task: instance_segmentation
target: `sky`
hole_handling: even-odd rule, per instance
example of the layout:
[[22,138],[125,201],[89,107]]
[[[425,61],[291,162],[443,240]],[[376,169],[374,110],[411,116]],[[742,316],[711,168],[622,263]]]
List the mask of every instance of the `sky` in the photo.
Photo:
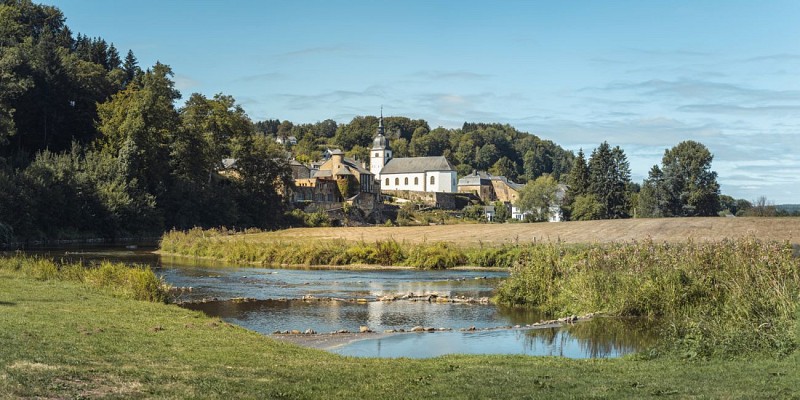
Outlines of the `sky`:
[[254,121],[271,118],[307,124],[331,118],[343,124],[358,115],[378,115],[382,105],[385,115],[427,120],[432,127],[460,128],[464,122],[503,122],[574,151],[583,148],[587,155],[603,141],[622,148],[630,161],[633,181],[641,182],[653,165],[660,164],[664,151],[687,139],[701,142],[711,150],[722,193],[751,201],[763,195],[774,204],[800,203],[800,1],[656,1],[380,1],[220,1],[140,0],[133,2],[98,0],[57,0],[49,3],[62,9],[73,32],[112,41],[123,56],[131,48],[144,69],[160,61],[173,68],[175,84],[186,100],[194,91],[209,96],[219,93],[233,96]]

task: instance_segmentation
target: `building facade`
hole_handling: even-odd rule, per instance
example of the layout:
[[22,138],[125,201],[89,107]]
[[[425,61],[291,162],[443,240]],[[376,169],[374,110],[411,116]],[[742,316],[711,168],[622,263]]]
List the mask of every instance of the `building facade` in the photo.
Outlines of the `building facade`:
[[379,180],[382,190],[390,190],[394,191],[401,190],[427,192],[434,192],[455,193],[457,189],[457,174],[452,164],[443,156],[396,158],[392,158],[392,153],[389,144],[389,140],[385,137],[383,123],[381,115],[377,134],[373,141],[373,145],[370,151],[370,170]]

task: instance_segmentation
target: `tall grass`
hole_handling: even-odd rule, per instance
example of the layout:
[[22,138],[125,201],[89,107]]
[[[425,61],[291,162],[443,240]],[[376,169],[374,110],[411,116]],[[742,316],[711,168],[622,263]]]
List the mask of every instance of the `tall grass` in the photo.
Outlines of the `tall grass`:
[[237,232],[224,229],[204,229],[196,228],[188,231],[170,231],[162,236],[160,247],[163,252],[187,256],[209,258],[238,263],[254,263],[264,265],[290,264],[295,265],[338,265],[361,264],[410,266],[423,269],[440,269],[464,266],[511,268],[521,259],[538,255],[545,247],[535,244],[482,246],[475,248],[463,247],[444,242],[402,243],[393,240],[351,241],[340,239],[289,242],[284,240],[264,241],[253,241],[241,236]]
[[205,257],[239,263],[258,263],[264,265],[290,264],[295,265],[339,265],[362,264],[385,265],[404,265],[419,268],[448,268],[469,264],[470,260],[464,249],[444,243],[427,243],[417,244],[399,243],[393,240],[378,240],[374,242],[360,241],[350,241],[339,239],[312,241],[290,242],[280,240],[265,242],[255,242],[236,236],[230,231],[213,229],[205,230],[196,228],[188,231],[172,231],[164,234],[161,241],[161,250],[170,253],[198,257]]
[[500,303],[533,306],[552,314],[578,313],[602,311],[613,315],[659,317],[667,322],[665,335],[671,346],[691,357],[721,353],[730,355],[750,351],[767,351],[786,355],[798,346],[798,318],[800,299],[800,260],[793,255],[792,246],[749,238],[700,244],[690,242],[681,245],[659,244],[648,241],[582,249],[573,248],[567,249],[558,244],[543,245],[530,257],[522,257],[512,271],[512,276],[500,286],[497,298]]
[[167,302],[169,287],[147,267],[129,266],[117,263],[103,262],[96,266],[87,266],[77,263],[59,263],[44,258],[19,256],[0,258],[0,269],[33,279],[45,281],[50,280],[58,280],[79,282],[89,287],[106,291],[119,297],[156,302]]

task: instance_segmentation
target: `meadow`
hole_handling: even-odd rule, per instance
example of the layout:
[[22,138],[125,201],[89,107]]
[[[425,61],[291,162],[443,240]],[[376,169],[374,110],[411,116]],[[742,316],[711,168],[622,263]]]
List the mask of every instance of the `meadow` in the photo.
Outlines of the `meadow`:
[[[124,290],[111,289],[52,273],[55,263],[18,261],[0,263],[0,398],[323,398],[337,399],[372,398],[664,398],[800,398],[800,354],[796,351],[779,358],[757,354],[743,359],[718,358],[689,360],[680,356],[646,354],[618,359],[577,360],[549,357],[453,355],[424,360],[350,358],[288,344],[160,301],[135,300]],[[156,290],[150,299],[158,299]]]

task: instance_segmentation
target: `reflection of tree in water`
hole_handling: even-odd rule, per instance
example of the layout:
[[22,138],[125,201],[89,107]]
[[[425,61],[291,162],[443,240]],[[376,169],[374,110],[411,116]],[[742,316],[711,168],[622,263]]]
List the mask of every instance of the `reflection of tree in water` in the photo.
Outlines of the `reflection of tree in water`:
[[525,331],[525,344],[527,348],[533,350],[542,345],[549,347],[551,355],[563,355],[564,347],[571,342],[577,343],[584,355],[593,358],[603,358],[622,355],[641,351],[656,344],[658,328],[656,321],[641,319],[603,318],[596,318],[590,321],[582,322],[560,328],[534,329]]
[[497,305],[497,313],[508,319],[509,323],[512,325],[525,325],[541,321],[546,318],[545,314],[535,309],[527,307],[510,307],[501,305]]

